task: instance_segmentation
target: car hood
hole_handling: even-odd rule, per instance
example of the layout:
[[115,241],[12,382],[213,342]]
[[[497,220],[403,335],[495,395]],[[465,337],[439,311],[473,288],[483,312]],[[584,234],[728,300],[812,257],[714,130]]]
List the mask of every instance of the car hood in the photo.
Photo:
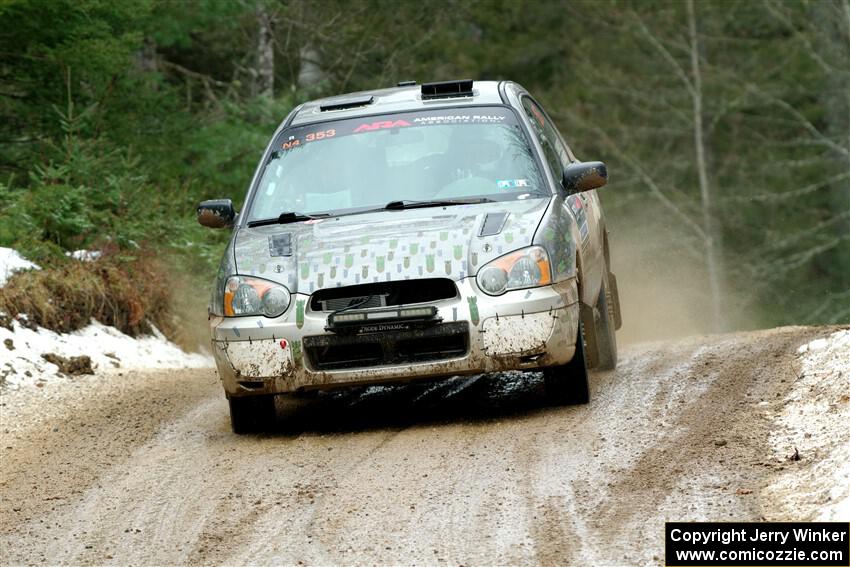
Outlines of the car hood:
[[285,285],[293,293],[309,294],[323,288],[405,279],[443,277],[459,280],[476,274],[479,268],[494,258],[531,244],[536,229],[549,203],[550,198],[531,198],[522,200],[359,214],[290,224],[238,229],[233,248],[237,274],[256,276]]

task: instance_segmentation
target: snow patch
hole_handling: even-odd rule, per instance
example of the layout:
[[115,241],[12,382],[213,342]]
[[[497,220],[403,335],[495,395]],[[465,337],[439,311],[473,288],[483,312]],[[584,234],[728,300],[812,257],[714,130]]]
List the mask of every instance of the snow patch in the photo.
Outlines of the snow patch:
[[[768,489],[776,500],[783,503],[783,511],[790,518],[800,519],[804,510],[813,510],[809,521],[833,521],[850,519],[850,329],[844,329],[801,346],[798,350],[801,363],[801,372],[793,387],[777,420],[779,427],[771,437],[775,460],[785,467],[777,480]],[[794,460],[795,450],[799,451],[799,460]]]
[[11,276],[16,272],[29,269],[41,269],[38,265],[22,257],[16,250],[8,248],[0,247],[0,287],[3,287]]
[[93,368],[98,372],[120,369],[187,368],[212,367],[212,358],[206,354],[186,353],[169,341],[157,329],[153,328],[153,335],[133,338],[112,327],[94,321],[83,329],[67,334],[62,334],[38,327],[34,330],[13,321],[11,330],[0,326],[0,383],[13,387],[35,385],[59,374],[57,366],[43,359],[42,355],[51,353],[67,358],[85,355],[91,358]]
[[[27,314],[19,314],[8,329],[0,325],[0,386],[20,387],[26,385],[40,385],[45,378],[61,375],[58,366],[44,359],[42,355],[51,354],[66,358],[88,356],[91,360],[93,369],[97,372],[119,369],[193,368],[212,366],[213,360],[208,354],[186,353],[171,342],[154,327],[152,336],[133,338],[116,329],[93,320],[87,327],[68,334],[60,334],[50,330],[28,324]],[[0,247],[0,288],[16,271],[41,268],[24,258],[14,249]],[[78,250],[66,253],[70,257],[82,261],[93,261],[100,257],[101,251]]]
[[65,255],[79,261],[85,261],[87,262],[94,261],[100,258],[103,252],[96,250],[87,250],[83,249],[70,252],[66,252]]

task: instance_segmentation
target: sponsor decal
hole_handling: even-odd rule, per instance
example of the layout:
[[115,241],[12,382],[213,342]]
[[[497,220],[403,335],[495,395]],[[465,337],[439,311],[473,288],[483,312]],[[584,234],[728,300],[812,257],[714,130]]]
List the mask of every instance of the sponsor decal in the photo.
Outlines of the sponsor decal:
[[382,323],[380,324],[366,325],[358,328],[358,334],[379,332],[394,331],[408,330],[413,327],[407,323]]
[[451,115],[433,115],[418,117],[414,118],[414,123],[418,125],[448,124],[469,123],[504,123],[508,117],[504,115],[454,114]]
[[528,179],[514,179],[510,180],[497,180],[497,187],[500,189],[511,189],[521,187],[529,187]]
[[394,128],[411,126],[411,124],[404,120],[396,120],[394,121],[379,121],[366,124],[362,124],[355,129],[353,133],[358,133],[383,129],[392,129]]
[[582,200],[577,196],[571,196],[568,200],[568,204],[575,217],[578,224],[581,237],[583,241],[587,239],[589,234],[589,231],[586,211]]

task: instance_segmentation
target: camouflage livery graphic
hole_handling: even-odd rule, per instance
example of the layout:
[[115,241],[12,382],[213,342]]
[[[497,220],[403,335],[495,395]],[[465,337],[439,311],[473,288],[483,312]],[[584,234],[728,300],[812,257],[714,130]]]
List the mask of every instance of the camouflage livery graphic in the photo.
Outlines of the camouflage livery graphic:
[[477,304],[477,298],[473,296],[467,297],[469,308],[470,320],[473,324],[477,326],[480,321],[480,319]]
[[[549,199],[527,199],[447,208],[409,211],[404,223],[387,219],[386,213],[350,216],[318,223],[292,223],[284,227],[274,226],[240,229],[235,240],[237,268],[241,274],[260,276],[285,285],[293,293],[309,294],[319,289],[431,275],[447,276],[455,280],[474,276],[483,265],[504,253],[532,244],[532,238],[548,203]],[[269,237],[284,232],[289,235],[289,255],[275,258],[283,268],[280,272],[271,272],[264,267],[270,259]],[[478,236],[484,216],[493,213],[509,213],[507,222],[500,232],[491,236]]]
[[301,341],[293,341],[289,343],[291,349],[293,361],[295,365],[301,365],[302,361],[302,356]]
[[304,311],[305,301],[300,299],[296,301],[296,325],[299,329],[303,327],[304,321]]

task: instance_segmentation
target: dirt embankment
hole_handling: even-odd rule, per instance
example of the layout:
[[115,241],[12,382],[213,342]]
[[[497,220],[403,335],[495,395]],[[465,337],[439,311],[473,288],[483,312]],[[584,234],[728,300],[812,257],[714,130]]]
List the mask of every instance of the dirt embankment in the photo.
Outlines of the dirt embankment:
[[[225,400],[211,369],[74,378],[70,383],[4,394],[0,400],[0,559],[3,563],[130,564],[222,563],[539,564],[642,564],[658,562],[663,553],[664,520],[752,520],[809,519],[843,513],[837,506],[846,495],[834,486],[835,456],[850,445],[850,404],[844,395],[850,372],[835,361],[848,352],[823,347],[815,359],[797,352],[800,346],[834,334],[837,328],[787,328],[629,346],[617,371],[592,375],[592,403],[583,407],[549,407],[539,376],[512,373],[450,380],[436,385],[370,389],[321,397],[281,422],[279,433],[239,438],[230,433]],[[817,419],[794,420],[810,398],[820,404]],[[820,481],[822,490],[799,490]],[[796,447],[801,460],[789,459]]]

